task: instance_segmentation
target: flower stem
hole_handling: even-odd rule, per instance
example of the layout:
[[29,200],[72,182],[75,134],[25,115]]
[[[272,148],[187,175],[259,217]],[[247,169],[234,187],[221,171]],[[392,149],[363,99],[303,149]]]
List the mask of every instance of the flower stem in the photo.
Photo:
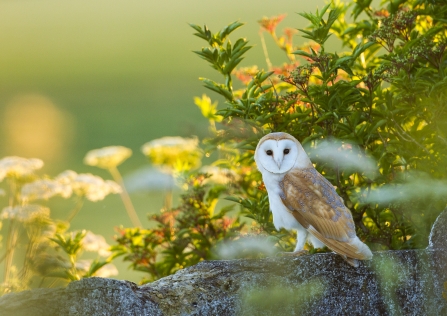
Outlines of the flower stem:
[[164,204],[164,209],[167,210],[171,210],[172,206],[173,193],[171,187],[166,193]]
[[12,179],[8,179],[9,191],[10,195],[9,196],[9,205],[10,207],[14,207],[16,203],[17,185],[15,179],[11,178]]
[[[6,252],[4,256],[1,260],[5,259],[4,274],[4,282],[8,287],[9,283],[11,266],[12,266],[14,253],[16,247],[18,235],[16,222],[14,219],[10,219],[9,224],[8,235],[6,243]],[[9,201],[9,206],[14,208],[16,199],[17,185],[15,179],[10,179],[8,180],[10,194]]]
[[75,280],[80,280],[80,277],[77,271],[76,266],[76,256],[74,255],[69,255],[71,266],[71,273],[74,281]]
[[272,64],[269,58],[268,51],[265,41],[264,37],[263,32],[260,32],[260,34],[261,42],[264,54],[266,60],[267,66],[269,70],[272,68]]
[[9,284],[11,269],[13,261],[14,253],[17,243],[18,236],[18,232],[17,225],[15,220],[11,219],[10,221],[9,230],[7,241],[7,248],[5,264],[4,280],[5,284]]
[[35,257],[38,245],[38,240],[42,235],[42,230],[41,226],[34,225],[30,225],[26,228],[29,238],[27,248],[24,259],[22,268],[19,274],[19,279],[23,290],[30,284],[30,280],[32,276],[31,267],[32,262]]
[[123,180],[121,175],[116,167],[112,167],[108,169],[112,176],[115,181],[121,186],[122,190],[121,194],[120,195],[126,210],[131,221],[133,225],[133,226],[142,228],[142,224],[135,210],[131,200],[127,191],[124,185]]
[[70,223],[77,214],[78,214],[84,203],[84,198],[79,198],[75,206],[70,213],[66,221]]

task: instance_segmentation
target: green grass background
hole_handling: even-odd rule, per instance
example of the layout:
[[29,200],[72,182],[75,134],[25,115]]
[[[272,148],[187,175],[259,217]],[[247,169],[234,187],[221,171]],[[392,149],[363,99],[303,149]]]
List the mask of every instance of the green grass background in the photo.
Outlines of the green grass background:
[[[133,149],[134,155],[120,167],[124,176],[148,164],[140,151],[141,144],[163,136],[197,136],[202,139],[207,133],[207,122],[193,102],[193,97],[206,93],[214,99],[215,95],[203,88],[197,77],[220,79],[209,66],[191,52],[200,48],[206,43],[192,35],[193,31],[186,23],[207,24],[214,33],[231,22],[238,20],[247,23],[230,38],[247,37],[253,47],[241,65],[257,65],[261,68],[266,68],[259,35],[259,26],[256,21],[263,17],[286,13],[287,17],[278,27],[279,32],[285,27],[304,28],[308,23],[295,12],[311,11],[324,6],[323,0],[309,2],[285,0],[275,1],[234,0],[218,1],[192,0],[185,1],[117,0],[78,1],[32,0],[0,1],[0,157],[12,155],[31,157],[46,157],[46,165],[41,174],[48,173],[53,176],[66,169],[97,174],[106,178],[111,178],[100,169],[83,165],[82,160],[88,150],[113,145],[122,145]],[[61,128],[48,135],[50,147],[54,138],[62,144],[57,155],[48,155],[48,146],[25,150],[9,139],[11,133],[18,133],[21,139],[32,141],[33,134],[48,125],[47,116],[33,113],[31,120],[36,123],[31,130],[21,124],[11,127],[6,120],[15,115],[19,124],[24,114],[14,109],[14,99],[31,94],[47,98],[64,119]],[[112,244],[115,226],[131,226],[118,196],[109,196],[103,202],[87,203],[72,223],[72,229],[88,229],[103,235]],[[147,215],[158,211],[163,203],[163,192],[148,192],[131,195],[139,215],[148,226]],[[115,263],[121,272],[118,278],[138,281],[143,274],[127,270],[127,265],[119,259]],[[286,60],[282,52],[275,48],[272,41],[266,36],[270,57],[275,65],[279,65]],[[54,216],[63,218],[68,209],[53,209]],[[304,40],[296,35],[295,41],[301,44]],[[6,198],[0,198],[0,205],[6,204]]]

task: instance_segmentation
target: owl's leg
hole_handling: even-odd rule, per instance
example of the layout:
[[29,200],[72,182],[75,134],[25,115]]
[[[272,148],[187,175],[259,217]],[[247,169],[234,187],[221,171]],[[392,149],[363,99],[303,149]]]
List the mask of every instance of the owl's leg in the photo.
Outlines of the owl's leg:
[[304,246],[306,242],[308,234],[307,230],[301,227],[297,229],[297,243],[295,248],[293,252],[283,252],[278,254],[278,255],[283,256],[299,256],[308,254],[308,251],[304,249]]
[[308,240],[313,247],[316,248],[321,248],[325,247],[325,244],[323,243],[311,234],[309,234],[308,239]]
[[304,246],[306,242],[308,234],[307,230],[303,228],[299,228],[301,229],[297,229],[297,243],[294,252],[290,253],[293,255],[297,256],[304,255],[308,253],[308,251],[304,249]]

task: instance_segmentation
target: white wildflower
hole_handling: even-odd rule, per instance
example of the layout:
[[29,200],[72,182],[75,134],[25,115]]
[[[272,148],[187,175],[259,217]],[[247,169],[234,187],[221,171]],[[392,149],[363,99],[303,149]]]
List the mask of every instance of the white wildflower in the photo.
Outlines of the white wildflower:
[[144,155],[145,155],[150,159],[153,164],[170,170],[177,169],[185,170],[197,168],[200,164],[200,161],[202,157],[202,152],[198,146],[198,138],[167,137],[153,140],[143,145],[141,149]]
[[78,176],[72,184],[73,190],[76,194],[80,196],[85,196],[89,200],[94,202],[102,200],[109,194],[116,194],[121,193],[122,189],[116,182],[109,180],[104,181],[102,178],[89,174],[79,174]]
[[147,167],[140,168],[127,175],[124,182],[126,189],[130,192],[141,192],[154,191],[173,190],[175,187],[175,182],[172,174],[162,172],[158,169],[151,167],[145,166]]
[[228,260],[241,258],[248,255],[256,255],[262,253],[268,256],[274,255],[277,251],[275,247],[275,241],[268,237],[262,236],[253,236],[248,235],[242,236],[239,239],[220,243],[217,246],[217,253],[220,259]]
[[77,174],[75,171],[67,170],[56,177],[55,180],[63,184],[70,185],[74,193],[79,196],[85,196],[89,200],[94,202],[96,201],[103,200],[107,195],[112,194],[117,194],[122,192],[120,185],[113,181],[109,180],[104,180],[98,176],[93,175],[89,173],[87,174]]
[[121,146],[111,146],[89,151],[84,159],[84,163],[88,165],[95,166],[100,168],[107,169],[113,168],[118,166],[132,155],[132,150],[128,148]]
[[40,237],[46,239],[47,242],[49,237],[50,238],[51,238],[57,233],[58,229],[58,228],[54,222],[47,222],[45,226],[42,228],[41,235]]
[[3,209],[0,214],[0,219],[12,219],[17,220],[23,222],[30,222],[36,219],[41,218],[48,218],[50,214],[49,208],[38,205],[27,205],[23,206],[17,206],[13,207],[9,206],[4,208]]
[[[92,265],[93,260],[89,259],[85,259],[87,260],[80,260],[74,264],[76,269],[81,271],[86,272],[90,269],[91,263]],[[66,268],[70,268],[71,267],[68,262],[66,265]]]
[[100,256],[105,257],[111,256],[111,252],[109,251],[110,245],[108,244],[103,236],[95,234],[90,231],[88,231],[82,241],[83,246],[86,251],[95,252],[97,252]]
[[233,182],[237,180],[238,176],[234,171],[226,168],[221,168],[214,166],[205,166],[200,169],[201,172],[210,174],[211,176],[208,180],[216,184],[220,184],[224,185]]
[[97,277],[107,278],[111,276],[115,276],[118,275],[118,271],[115,265],[108,263],[102,267],[97,271],[93,274]]
[[[115,265],[109,263],[98,269],[94,274],[94,276],[99,277],[106,278],[112,276],[118,275],[118,271]],[[85,260],[79,260],[79,261],[75,263],[75,266],[78,271],[87,272],[89,271],[94,260],[88,259]],[[66,267],[66,268],[70,268],[70,266],[67,262]]]
[[5,177],[10,178],[20,178],[32,174],[36,170],[42,168],[44,164],[42,160],[34,158],[29,159],[13,156],[9,156],[11,157],[6,157],[0,160],[0,181],[2,181]]
[[61,183],[62,184],[71,185],[71,184],[78,175],[75,171],[70,170],[66,170],[58,175],[55,179],[57,181]]
[[41,179],[24,185],[21,190],[21,195],[24,200],[30,201],[38,199],[44,199],[46,200],[56,195],[60,195],[64,198],[68,198],[72,195],[72,190],[71,186],[62,183],[56,180],[45,179]]

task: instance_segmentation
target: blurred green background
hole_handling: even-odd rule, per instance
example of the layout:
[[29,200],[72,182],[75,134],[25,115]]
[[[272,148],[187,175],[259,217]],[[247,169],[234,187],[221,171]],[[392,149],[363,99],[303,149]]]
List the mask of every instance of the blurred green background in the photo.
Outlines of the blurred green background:
[[[258,20],[263,17],[287,13],[287,17],[279,26],[278,31],[285,27],[304,28],[308,23],[295,12],[311,11],[324,6],[323,0],[309,2],[285,0],[275,1],[211,1],[197,0],[181,1],[101,0],[95,1],[16,0],[0,2],[0,157],[12,155],[41,158],[46,162],[41,174],[47,173],[53,176],[67,169],[91,173],[110,178],[103,170],[83,165],[82,160],[88,150],[113,145],[121,145],[133,149],[134,155],[119,168],[125,176],[148,165],[140,150],[141,145],[150,140],[164,136],[197,136],[202,139],[206,134],[208,123],[193,102],[193,97],[206,93],[215,98],[201,84],[197,77],[206,77],[219,80],[214,71],[191,52],[201,48],[205,42],[193,35],[188,23],[207,24],[214,33],[231,22],[238,20],[247,24],[234,33],[232,39],[245,36],[254,47],[240,65],[245,66],[257,64],[261,68],[267,68],[260,41]],[[109,196],[103,202],[87,203],[72,223],[71,229],[86,229],[105,236],[109,243],[113,242],[114,226],[131,226],[119,196]],[[163,191],[130,194],[143,223],[148,224],[147,215],[158,211],[163,206]],[[285,61],[285,56],[273,44],[270,38],[266,37],[270,58],[276,66]],[[143,275],[127,270],[127,264],[120,264],[120,258],[115,263],[120,271],[118,278],[138,281]],[[64,218],[68,210],[52,208],[54,216]],[[295,43],[305,42],[296,36]]]

